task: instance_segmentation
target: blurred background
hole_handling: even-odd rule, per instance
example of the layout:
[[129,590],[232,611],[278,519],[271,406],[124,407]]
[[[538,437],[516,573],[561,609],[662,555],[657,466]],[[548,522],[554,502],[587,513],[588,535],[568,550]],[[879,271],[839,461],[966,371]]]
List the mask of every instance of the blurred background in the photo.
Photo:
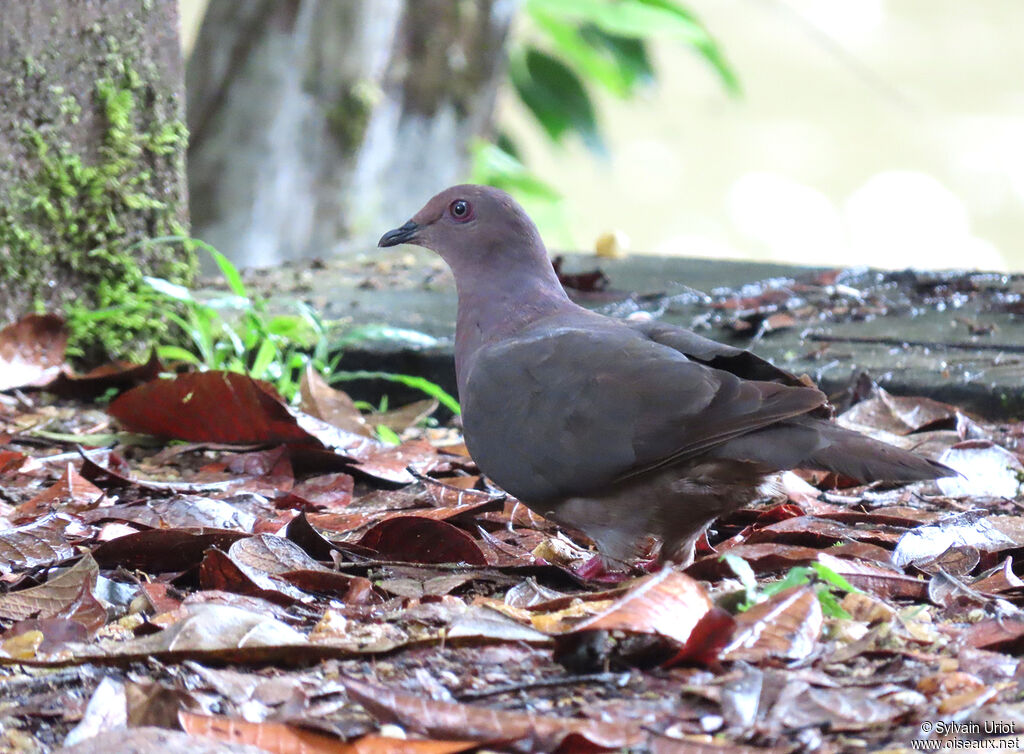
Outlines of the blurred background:
[[284,2],[181,0],[182,42],[188,60],[189,174],[193,231],[241,264],[268,265],[287,259],[364,251],[383,231],[406,220],[436,191],[464,179],[497,184],[513,192],[531,211],[553,250],[614,251],[826,265],[1024,270],[1024,89],[1023,4],[1014,0],[685,0],[550,0],[446,2],[427,0],[291,0]]

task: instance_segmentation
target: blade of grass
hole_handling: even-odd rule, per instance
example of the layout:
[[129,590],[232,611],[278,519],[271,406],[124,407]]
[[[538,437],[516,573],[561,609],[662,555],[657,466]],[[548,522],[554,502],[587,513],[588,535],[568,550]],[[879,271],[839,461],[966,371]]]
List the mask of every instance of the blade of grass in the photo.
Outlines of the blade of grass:
[[371,371],[349,371],[335,373],[328,378],[329,383],[362,379],[379,379],[399,383],[418,390],[436,399],[456,415],[461,414],[461,408],[457,400],[440,386],[424,378],[411,375]]

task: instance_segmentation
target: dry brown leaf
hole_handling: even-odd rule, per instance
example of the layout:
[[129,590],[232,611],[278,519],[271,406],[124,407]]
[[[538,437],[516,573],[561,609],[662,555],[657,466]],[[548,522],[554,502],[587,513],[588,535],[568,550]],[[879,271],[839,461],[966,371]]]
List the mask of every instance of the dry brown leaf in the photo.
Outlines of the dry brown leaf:
[[469,741],[441,741],[398,739],[375,735],[369,735],[353,741],[347,742],[316,732],[281,723],[269,722],[250,722],[242,719],[203,715],[183,711],[178,714],[182,729],[192,735],[229,742],[250,744],[273,754],[453,754],[477,748],[480,744]]
[[398,724],[421,735],[445,738],[469,738],[479,741],[509,742],[501,747],[516,751],[554,751],[571,735],[579,736],[593,748],[624,748],[638,745],[648,737],[637,724],[625,721],[616,723],[593,720],[563,718],[438,701],[343,677],[341,681],[353,700],[357,701],[378,719]]
[[91,555],[86,554],[79,562],[65,572],[38,586],[5,594],[0,596],[0,618],[15,620],[22,620],[33,617],[52,617],[57,616],[81,599],[83,587],[90,590],[95,587],[100,568]]
[[38,315],[32,314],[24,317],[0,330],[0,391],[23,387],[41,387],[52,381],[59,373],[63,363],[68,334],[62,318],[53,314]]
[[722,652],[723,659],[757,662],[773,657],[795,660],[807,657],[814,649],[823,627],[823,614],[814,586],[806,585],[784,590],[765,601],[736,616],[736,628],[732,640]]
[[307,363],[300,382],[300,407],[306,413],[339,428],[368,437],[375,436],[372,429],[346,392],[331,387],[319,372]]

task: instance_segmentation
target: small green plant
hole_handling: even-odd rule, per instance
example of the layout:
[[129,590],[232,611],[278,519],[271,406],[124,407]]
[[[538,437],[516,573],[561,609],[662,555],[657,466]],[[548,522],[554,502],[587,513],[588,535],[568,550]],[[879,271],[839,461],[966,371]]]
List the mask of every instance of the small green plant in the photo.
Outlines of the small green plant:
[[721,558],[730,568],[743,585],[745,592],[745,600],[738,605],[740,611],[744,611],[776,594],[792,587],[813,583],[824,614],[828,617],[850,619],[850,615],[840,604],[834,592],[859,592],[847,580],[830,568],[819,562],[814,562],[807,566],[792,567],[781,580],[760,585],[750,564],[740,556],[726,553]]
[[[301,376],[309,365],[331,383],[351,379],[382,379],[401,383],[434,397],[455,413],[459,412],[458,402],[439,386],[420,377],[380,372],[335,372],[339,356],[330,356],[329,328],[316,311],[302,302],[295,302],[295,314],[271,314],[266,299],[251,294],[236,266],[214,247],[202,241],[177,237],[151,239],[146,243],[189,242],[210,255],[226,281],[229,295],[200,300],[187,288],[156,277],[144,278],[152,294],[140,297],[125,306],[148,308],[153,316],[158,311],[180,330],[181,342],[157,345],[157,353],[162,359],[181,362],[200,368],[239,372],[271,383],[287,401],[297,401]],[[394,437],[381,438],[393,441]]]

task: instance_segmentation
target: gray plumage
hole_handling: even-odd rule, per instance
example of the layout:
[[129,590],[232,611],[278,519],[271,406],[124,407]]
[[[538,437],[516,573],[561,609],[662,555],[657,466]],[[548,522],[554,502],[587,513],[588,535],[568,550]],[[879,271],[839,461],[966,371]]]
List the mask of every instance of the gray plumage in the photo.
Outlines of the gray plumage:
[[752,502],[767,474],[798,467],[835,471],[862,480],[912,481],[936,478],[954,473],[940,464],[831,424],[825,395],[752,353],[706,339],[688,330],[657,322],[625,322],[598,315],[571,302],[562,289],[534,224],[509,195],[492,188],[464,185],[442,191],[405,225],[382,236],[381,247],[408,241],[435,250],[453,269],[459,301],[455,349],[457,377],[466,443],[476,463],[492,480],[538,513],[585,532],[608,559],[624,561],[635,555],[646,534],[660,538],[665,557],[689,563],[698,535],[718,516]]

